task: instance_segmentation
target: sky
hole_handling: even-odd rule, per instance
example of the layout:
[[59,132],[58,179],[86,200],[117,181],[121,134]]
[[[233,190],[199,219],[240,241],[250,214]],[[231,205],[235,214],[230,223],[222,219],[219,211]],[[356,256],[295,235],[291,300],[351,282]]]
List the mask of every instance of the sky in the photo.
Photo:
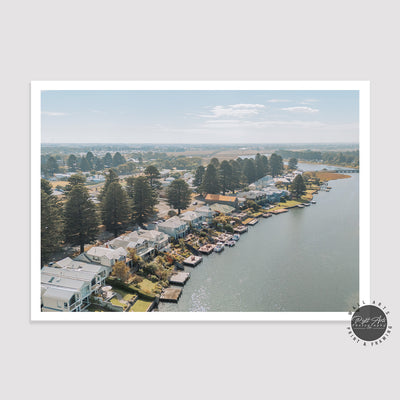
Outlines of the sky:
[[291,91],[287,90],[237,91],[149,91],[91,91],[55,90],[42,92],[41,100],[42,108],[41,123],[43,143],[208,143],[359,143],[359,91]]

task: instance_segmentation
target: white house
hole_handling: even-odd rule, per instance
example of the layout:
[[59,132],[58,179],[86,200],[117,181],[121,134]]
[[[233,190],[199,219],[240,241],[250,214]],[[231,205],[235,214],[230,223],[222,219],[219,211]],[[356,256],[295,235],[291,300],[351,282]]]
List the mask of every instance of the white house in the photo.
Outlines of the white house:
[[74,260],[86,262],[89,260],[89,262],[94,262],[108,267],[112,267],[117,261],[126,261],[126,257],[128,253],[125,249],[121,247],[116,249],[109,248],[105,247],[100,247],[94,246],[84,253],[81,254]]
[[41,273],[43,274],[50,275],[56,277],[63,277],[77,280],[86,282],[89,284],[90,290],[92,293],[96,291],[101,288],[100,282],[97,278],[96,273],[92,272],[85,271],[79,270],[75,270],[66,268],[48,267],[42,267]]
[[152,247],[159,251],[166,249],[169,243],[169,238],[167,234],[163,232],[155,230],[147,230],[139,229],[139,230],[135,232],[140,237],[147,239],[150,243]]
[[[89,305],[89,297],[91,293],[90,282],[74,279],[50,275],[42,272],[41,275],[42,299],[42,309],[45,311],[72,311],[71,308],[76,311],[80,311]],[[67,296],[66,290],[69,292],[73,292],[70,297],[68,307],[66,307],[63,301]],[[58,291],[50,291],[48,294],[48,288],[54,288],[61,289]],[[61,296],[60,300],[57,298],[57,294]],[[63,306],[60,308],[59,304]],[[55,307],[56,303],[58,307]]]
[[88,258],[86,258],[86,262],[77,260],[77,258],[74,260],[68,257],[56,262],[54,265],[56,267],[73,270],[81,271],[85,271],[95,273],[97,277],[97,282],[104,286],[105,282],[105,279],[110,275],[111,271],[111,267],[95,263],[90,263]]
[[176,239],[177,238],[181,238],[185,236],[187,234],[189,227],[187,223],[179,218],[178,216],[175,216],[159,224],[158,225],[158,230],[165,233],[170,236]]
[[180,218],[190,226],[196,228],[200,227],[202,222],[205,221],[205,217],[204,219],[203,216],[196,212],[192,211],[188,211],[180,215]]
[[127,250],[130,249],[134,249],[136,252],[136,254],[145,259],[154,254],[154,249],[146,238],[139,237],[136,232],[132,232],[132,233],[120,236],[110,241],[105,244],[108,248],[115,249],[122,248]]
[[42,287],[41,304],[41,308],[43,312],[76,312],[81,311],[82,302],[79,291],[71,289],[59,287]]
[[216,213],[207,205],[203,206],[202,206],[195,209],[195,212],[203,218],[203,220],[208,221],[206,222],[211,222],[213,217]]

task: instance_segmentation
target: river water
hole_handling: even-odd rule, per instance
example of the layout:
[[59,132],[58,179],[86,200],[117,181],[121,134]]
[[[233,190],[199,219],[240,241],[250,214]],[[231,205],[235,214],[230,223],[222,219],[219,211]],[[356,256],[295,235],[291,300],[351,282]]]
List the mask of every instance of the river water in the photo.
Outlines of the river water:
[[[182,295],[178,303],[160,303],[158,311],[285,311],[289,312],[304,311],[321,311],[329,312],[348,311],[350,306],[358,300],[359,264],[359,174],[350,174],[351,178],[328,182],[333,189],[329,192],[320,191],[313,199],[318,203],[302,209],[295,208],[286,213],[262,220],[242,236],[234,248],[227,248],[220,254],[215,253],[203,257],[203,262],[194,268],[185,267],[185,270],[191,272],[191,277],[184,287]],[[321,169],[327,166],[299,163],[299,169],[306,170]]]

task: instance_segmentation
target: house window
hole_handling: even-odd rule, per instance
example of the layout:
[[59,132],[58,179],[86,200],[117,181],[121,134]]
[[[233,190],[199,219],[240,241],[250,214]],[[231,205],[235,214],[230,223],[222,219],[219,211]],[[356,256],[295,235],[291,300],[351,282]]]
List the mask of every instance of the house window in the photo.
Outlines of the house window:
[[68,309],[68,303],[66,302],[64,302],[64,309]]

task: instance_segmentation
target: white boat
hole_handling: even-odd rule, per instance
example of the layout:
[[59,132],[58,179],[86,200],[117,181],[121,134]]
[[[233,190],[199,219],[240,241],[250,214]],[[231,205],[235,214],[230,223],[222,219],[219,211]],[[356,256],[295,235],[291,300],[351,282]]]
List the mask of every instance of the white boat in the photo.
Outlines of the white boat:
[[223,251],[224,249],[224,244],[222,242],[218,242],[215,247],[214,249],[215,250],[213,251],[218,253]]
[[232,236],[232,240],[237,241],[240,239],[240,235],[239,234],[235,234]]
[[316,204],[316,201],[314,200],[311,201],[312,204]]
[[235,246],[235,241],[231,240],[226,242],[225,241],[225,245],[231,247]]

